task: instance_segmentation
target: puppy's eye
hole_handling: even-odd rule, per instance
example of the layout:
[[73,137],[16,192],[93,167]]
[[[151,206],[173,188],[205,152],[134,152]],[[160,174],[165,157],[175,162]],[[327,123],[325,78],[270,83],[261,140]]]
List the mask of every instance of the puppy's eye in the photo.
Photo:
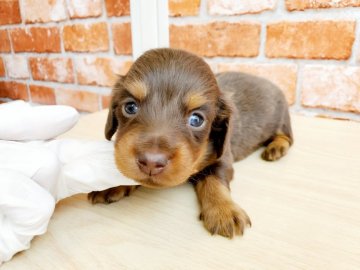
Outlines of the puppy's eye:
[[132,101],[130,102],[128,102],[123,105],[123,112],[125,115],[126,116],[131,116],[135,115],[138,111],[138,106],[136,102]]
[[201,127],[204,123],[204,117],[199,113],[192,113],[188,119],[188,124],[192,127],[197,128]]

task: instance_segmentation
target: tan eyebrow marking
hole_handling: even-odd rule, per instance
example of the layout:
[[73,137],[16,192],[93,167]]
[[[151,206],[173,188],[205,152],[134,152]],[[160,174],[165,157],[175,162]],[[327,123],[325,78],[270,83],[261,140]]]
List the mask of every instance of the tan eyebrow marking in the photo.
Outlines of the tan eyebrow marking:
[[187,99],[186,102],[187,109],[190,111],[192,110],[200,107],[206,103],[207,103],[208,100],[206,96],[205,96],[201,93],[197,93],[193,94],[190,94]]
[[133,81],[126,82],[125,85],[126,88],[134,97],[135,98],[141,101],[142,100],[146,97],[147,93],[147,88],[144,82],[139,80],[131,80]]

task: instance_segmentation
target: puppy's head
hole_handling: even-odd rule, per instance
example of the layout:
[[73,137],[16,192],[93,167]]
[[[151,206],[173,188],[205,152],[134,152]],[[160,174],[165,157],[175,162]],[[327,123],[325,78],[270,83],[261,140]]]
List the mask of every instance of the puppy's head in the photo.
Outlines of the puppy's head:
[[216,160],[222,155],[229,122],[230,110],[228,105],[223,99],[218,88],[216,80],[208,65],[200,58],[185,51],[169,49],[155,49],[147,52],[138,58],[126,75],[119,78],[113,90],[112,100],[105,131],[106,138],[110,140],[114,133],[117,132],[115,143],[115,158],[118,168],[124,175],[137,181],[144,186],[157,188],[174,186],[185,182],[190,176]]

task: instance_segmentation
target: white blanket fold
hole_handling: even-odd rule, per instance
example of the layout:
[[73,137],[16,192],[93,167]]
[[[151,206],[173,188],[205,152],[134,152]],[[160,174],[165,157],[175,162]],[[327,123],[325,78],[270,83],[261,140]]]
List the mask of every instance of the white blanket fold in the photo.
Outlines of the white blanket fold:
[[43,106],[33,107],[22,101],[18,101],[0,105],[0,264],[10,259],[16,253],[29,247],[31,239],[36,235],[44,233],[54,209],[55,202],[78,193],[87,193],[93,191],[98,191],[121,185],[138,185],[134,181],[123,176],[116,167],[114,160],[114,148],[113,143],[105,140],[92,141],[76,140],[61,140],[41,141],[52,139],[70,129],[78,120],[79,116],[75,109],[67,106]]

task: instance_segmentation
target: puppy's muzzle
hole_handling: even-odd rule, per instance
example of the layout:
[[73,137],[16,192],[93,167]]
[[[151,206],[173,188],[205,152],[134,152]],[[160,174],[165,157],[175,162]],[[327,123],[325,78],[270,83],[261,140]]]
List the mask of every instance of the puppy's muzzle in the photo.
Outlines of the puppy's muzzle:
[[150,176],[153,176],[158,175],[163,172],[167,165],[169,161],[167,156],[163,153],[155,152],[145,152],[137,155],[137,159],[136,159],[139,169],[144,173]]

